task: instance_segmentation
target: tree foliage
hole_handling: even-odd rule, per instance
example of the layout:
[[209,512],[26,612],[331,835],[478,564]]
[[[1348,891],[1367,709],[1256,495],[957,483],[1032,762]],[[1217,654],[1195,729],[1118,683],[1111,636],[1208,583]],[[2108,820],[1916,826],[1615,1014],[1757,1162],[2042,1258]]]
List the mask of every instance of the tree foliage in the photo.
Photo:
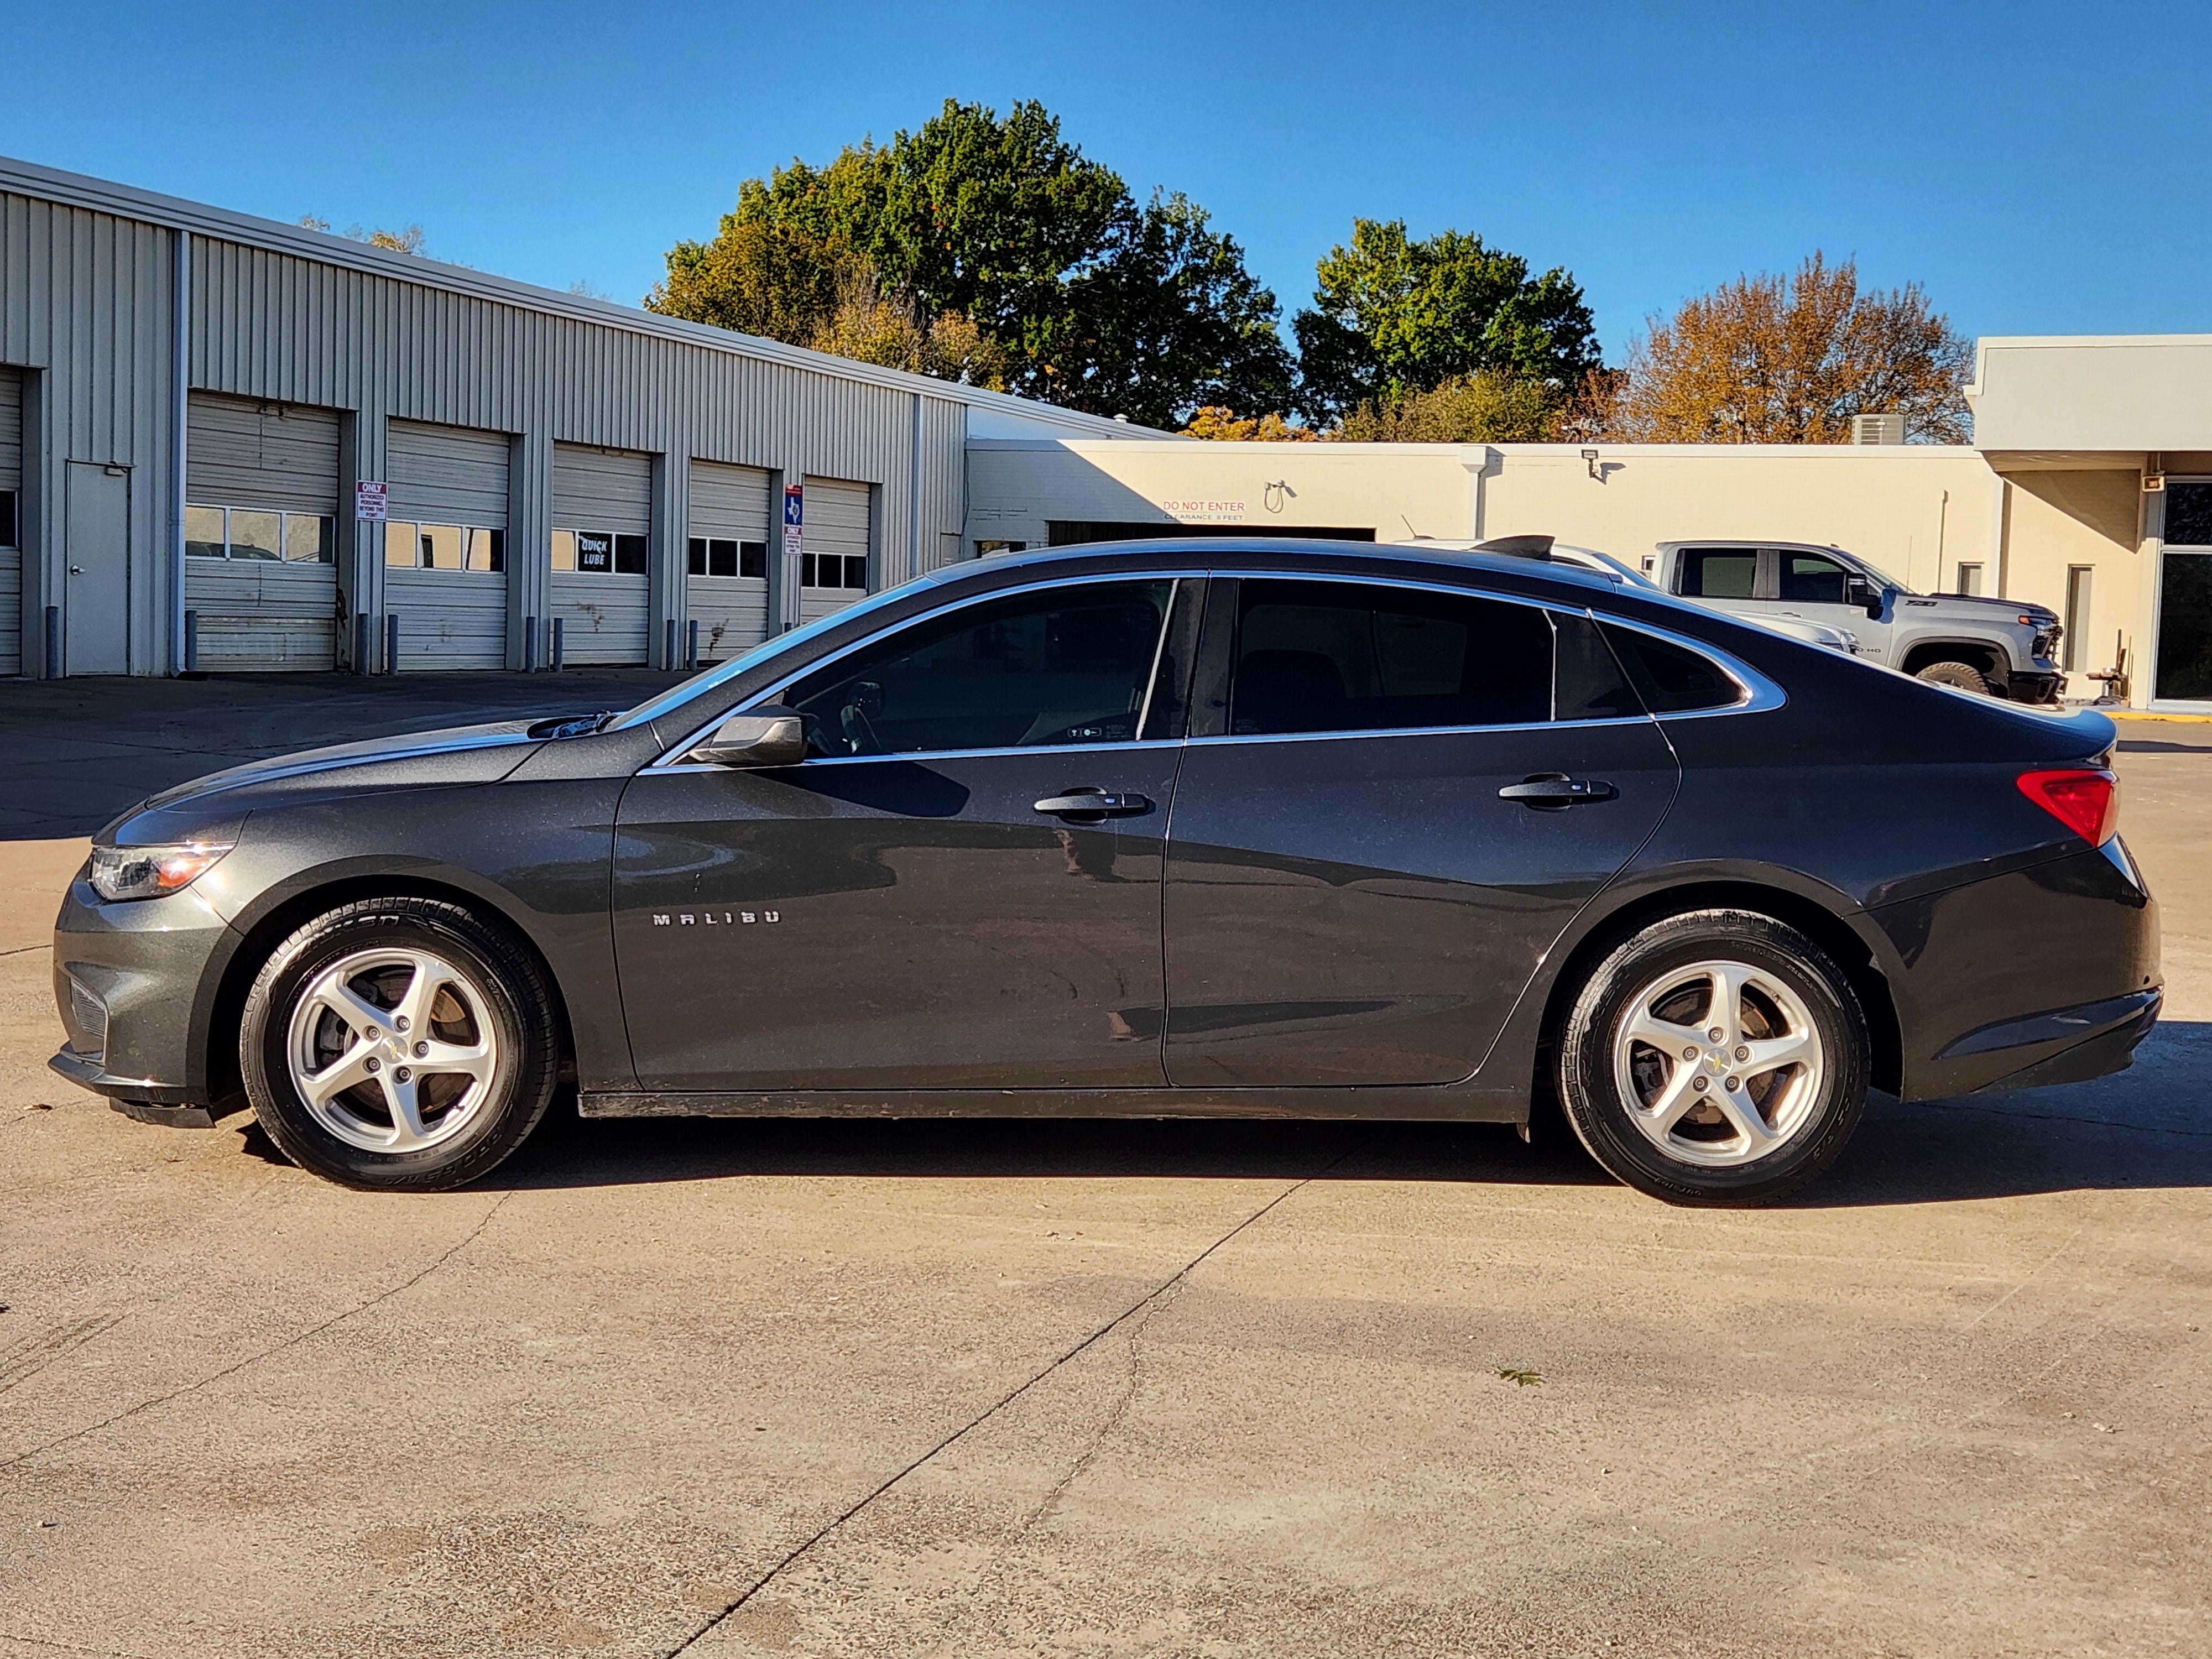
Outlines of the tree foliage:
[[[425,258],[425,234],[421,224],[409,224],[396,231],[380,228],[367,230],[357,222],[337,234],[380,248]],[[311,214],[302,216],[296,222],[303,228],[325,234],[331,234],[331,222]]]
[[1608,435],[1636,441],[1817,443],[1848,442],[1854,414],[1901,411],[1912,438],[1963,443],[1971,431],[1962,391],[1971,370],[1972,348],[1929,304],[1917,283],[1886,292],[1861,291],[1853,260],[1830,266],[1817,251],[1791,276],[1750,275],[1683,303],[1671,319],[1652,319],[1647,333],[1631,346]]
[[1271,412],[1255,417],[1241,417],[1227,406],[1210,405],[1197,410],[1182,430],[1182,435],[1216,441],[1276,441],[1304,442],[1316,441],[1318,435],[1311,428],[1290,424],[1280,413]]
[[667,254],[668,276],[646,301],[654,310],[805,343],[846,335],[824,330],[858,269],[936,327],[970,328],[997,347],[1007,389],[1083,410],[1168,426],[1209,400],[1277,408],[1289,395],[1291,361],[1275,331],[1275,298],[1249,275],[1241,248],[1183,196],[1163,193],[1140,208],[1117,173],[1081,155],[1041,104],[1018,102],[1008,114],[949,100],[938,115],[884,146],[866,140],[819,167],[800,161],[744,183],[712,241],[680,243]]
[[1350,246],[1336,246],[1317,265],[1315,303],[1294,319],[1305,412],[1318,422],[1339,418],[1364,404],[1378,409],[1456,380],[1490,371],[1537,382],[1560,391],[1576,386],[1599,362],[1595,325],[1581,291],[1567,271],[1556,268],[1532,278],[1527,260],[1453,229],[1419,241],[1408,236],[1404,221],[1355,220]]
[[1569,394],[1552,383],[1503,369],[1491,368],[1449,380],[1433,389],[1409,392],[1394,401],[1364,403],[1347,413],[1332,436],[1348,441],[1465,443],[1542,442],[1554,440]]

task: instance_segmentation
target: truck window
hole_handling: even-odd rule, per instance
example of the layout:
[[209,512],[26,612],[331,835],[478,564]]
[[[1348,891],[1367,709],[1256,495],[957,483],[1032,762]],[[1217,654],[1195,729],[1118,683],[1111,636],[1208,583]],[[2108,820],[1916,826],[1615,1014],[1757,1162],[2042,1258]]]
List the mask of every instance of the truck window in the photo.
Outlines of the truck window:
[[1780,598],[1785,601],[1818,604],[1846,605],[1846,568],[1830,556],[1785,550],[1780,556]]
[[1754,597],[1757,556],[1756,550],[1685,548],[1680,552],[1681,565],[1678,591],[1683,597],[1749,599]]

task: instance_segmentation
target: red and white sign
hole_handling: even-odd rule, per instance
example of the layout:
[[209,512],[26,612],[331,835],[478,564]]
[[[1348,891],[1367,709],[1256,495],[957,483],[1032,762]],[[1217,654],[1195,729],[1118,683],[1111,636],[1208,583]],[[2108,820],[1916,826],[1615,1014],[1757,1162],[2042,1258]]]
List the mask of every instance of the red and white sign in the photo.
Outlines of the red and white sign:
[[358,521],[386,521],[388,484],[384,482],[361,481],[356,483],[356,517]]
[[1163,510],[1176,520],[1188,523],[1235,523],[1245,521],[1247,504],[1241,500],[1193,499],[1167,499],[1159,502]]

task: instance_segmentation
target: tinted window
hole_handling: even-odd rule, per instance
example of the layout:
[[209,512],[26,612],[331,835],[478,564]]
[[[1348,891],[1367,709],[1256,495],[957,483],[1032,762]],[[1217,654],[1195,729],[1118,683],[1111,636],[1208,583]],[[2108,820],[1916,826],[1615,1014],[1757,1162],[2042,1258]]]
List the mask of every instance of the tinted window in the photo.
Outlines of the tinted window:
[[1785,550],[1780,554],[1780,598],[1786,601],[1840,605],[1847,603],[1845,568],[1831,557],[1820,555]]
[[2163,540],[2170,545],[2212,546],[2212,481],[2168,482],[2165,493]]
[[976,605],[913,626],[798,682],[786,699],[805,714],[811,753],[834,756],[1120,742],[1133,740],[1174,585],[1173,581],[1072,585]]
[[1732,599],[1754,598],[1757,556],[1754,549],[1691,549],[1681,550],[1679,592],[1688,597]]
[[1645,710],[1596,624],[1585,616],[1553,611],[1556,654],[1554,718],[1562,721],[1641,716]]
[[1636,631],[1605,623],[1601,629],[1649,711],[1657,715],[1732,706],[1741,699],[1743,693],[1733,679],[1702,655]]
[[1473,597],[1357,584],[1249,580],[1242,582],[1229,729],[1237,735],[1534,723],[1550,719],[1553,661],[1552,624],[1540,608]]

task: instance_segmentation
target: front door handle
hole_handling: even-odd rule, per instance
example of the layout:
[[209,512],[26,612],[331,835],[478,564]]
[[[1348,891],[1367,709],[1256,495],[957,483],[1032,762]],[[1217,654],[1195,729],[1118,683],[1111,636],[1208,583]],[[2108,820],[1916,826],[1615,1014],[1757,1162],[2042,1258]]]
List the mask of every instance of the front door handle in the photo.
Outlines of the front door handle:
[[1152,811],[1154,804],[1146,794],[1132,792],[1109,791],[1096,787],[1082,787],[1035,801],[1033,810],[1041,814],[1094,820],[1108,817],[1142,815]]
[[1498,793],[1501,799],[1518,802],[1536,811],[1556,811],[1579,805],[1611,800],[1619,793],[1613,784],[1601,781],[1571,778],[1563,774],[1534,775],[1521,783],[1502,787]]

